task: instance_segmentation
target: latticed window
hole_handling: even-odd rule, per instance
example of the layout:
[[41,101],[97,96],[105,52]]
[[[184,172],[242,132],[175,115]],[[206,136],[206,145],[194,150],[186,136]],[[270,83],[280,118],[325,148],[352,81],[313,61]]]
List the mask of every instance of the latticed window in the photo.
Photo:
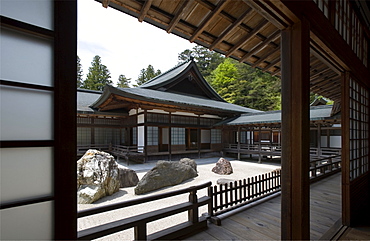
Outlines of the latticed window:
[[137,145],[137,127],[133,127],[132,130],[132,143],[133,145]]
[[77,145],[90,145],[91,143],[91,128],[79,127],[77,129]]
[[221,129],[212,129],[211,132],[211,143],[215,144],[220,143],[221,143],[222,139],[221,136],[222,138],[221,132],[222,134]]
[[120,144],[120,129],[110,128],[95,128],[95,144]]
[[369,147],[369,137],[368,133],[369,131],[368,127],[369,117],[369,93],[367,89],[358,84],[355,80],[351,79],[350,82],[350,149],[350,179],[353,180],[365,173],[369,170],[369,163],[368,159]]
[[185,128],[171,128],[171,144],[174,145],[184,145],[185,143]]
[[158,145],[158,127],[148,126],[147,129],[147,145]]

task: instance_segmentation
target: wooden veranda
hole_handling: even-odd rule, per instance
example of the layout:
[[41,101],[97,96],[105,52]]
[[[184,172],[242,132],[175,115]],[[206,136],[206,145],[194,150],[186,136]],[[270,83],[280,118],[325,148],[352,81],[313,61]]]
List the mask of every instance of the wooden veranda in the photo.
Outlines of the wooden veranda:
[[[221,227],[214,224],[209,224],[208,229],[196,235],[190,237],[186,240],[273,240],[280,239],[281,233],[281,197],[280,195],[258,205],[254,205],[246,209],[224,217],[221,222]],[[310,185],[310,240],[330,239],[334,236],[341,219],[341,174],[337,174]]]

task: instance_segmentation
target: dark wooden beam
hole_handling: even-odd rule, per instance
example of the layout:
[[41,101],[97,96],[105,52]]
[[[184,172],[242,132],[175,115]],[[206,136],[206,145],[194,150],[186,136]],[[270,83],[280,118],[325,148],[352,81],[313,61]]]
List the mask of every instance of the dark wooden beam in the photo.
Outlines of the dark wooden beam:
[[304,18],[301,22],[295,23],[292,27],[282,31],[281,49],[282,67],[282,173],[282,187],[281,240],[310,240],[309,181],[309,138],[306,137],[309,132],[309,64],[310,56],[309,49],[310,31],[308,23]]
[[241,24],[251,12],[253,10],[250,8],[247,10],[234,22],[225,30],[222,33],[210,46],[209,49],[212,50],[221,42],[224,40],[227,35]]
[[192,42],[197,39],[197,38],[204,30],[208,25],[223,9],[226,5],[229,0],[221,0],[217,6],[211,11],[206,18],[200,25],[190,38],[189,41]]
[[248,0],[244,0],[245,4],[246,3],[257,12],[260,14],[275,26],[279,29],[281,30],[287,27],[288,25],[282,18],[278,16],[272,11],[265,6],[262,2],[263,1]]
[[194,1],[195,0],[182,0],[182,3],[177,6],[179,7],[175,10],[175,14],[168,26],[166,30],[168,32],[166,33],[171,33],[178,23],[182,17],[186,15],[190,10],[190,7]]
[[271,64],[269,64],[261,70],[266,71],[268,70],[268,69],[272,67],[276,64],[280,62],[280,57],[279,57],[274,60],[269,63]]
[[140,14],[138,18],[139,22],[142,22],[146,16],[149,10],[153,0],[146,0],[142,7],[141,12],[140,10]]
[[276,48],[268,52],[267,52],[262,56],[254,63],[253,63],[252,67],[255,67],[267,58],[273,54],[280,50],[280,49],[281,48],[277,47]]
[[276,40],[279,36],[280,38],[280,30],[277,30],[262,42],[254,47],[254,48],[241,58],[240,59],[240,60],[238,61],[243,62],[253,55],[261,50],[272,42]]
[[228,57],[232,55],[235,51],[241,47],[252,38],[261,30],[267,26],[269,22],[265,19],[263,19],[255,28],[241,39],[226,53],[226,57]]

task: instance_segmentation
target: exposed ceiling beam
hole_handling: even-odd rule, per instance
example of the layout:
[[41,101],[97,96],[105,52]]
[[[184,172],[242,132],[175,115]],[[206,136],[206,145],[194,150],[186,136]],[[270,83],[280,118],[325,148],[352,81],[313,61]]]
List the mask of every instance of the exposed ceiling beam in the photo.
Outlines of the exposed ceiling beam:
[[193,42],[204,30],[208,25],[223,9],[226,5],[229,0],[221,0],[217,6],[211,11],[206,18],[200,25],[195,32],[188,41]]
[[110,0],[103,0],[102,2],[102,6],[105,8],[107,8],[109,4]]
[[267,26],[268,25],[268,21],[265,19],[263,19],[255,28],[244,37],[240,40],[227,52],[226,57],[228,57],[234,53],[235,51],[241,47],[252,38],[261,30]]
[[222,33],[210,46],[209,49],[212,50],[221,42],[224,40],[226,36],[243,22],[247,16],[251,13],[252,9],[253,8],[250,8],[247,10],[234,22],[224,31]]
[[278,58],[270,62],[270,64],[269,64],[261,70],[266,71],[268,70],[268,69],[272,67],[276,64],[280,62],[280,55]]
[[146,0],[142,7],[140,14],[138,18],[139,22],[142,22],[146,16],[148,12],[153,1],[154,0]]
[[246,60],[254,54],[261,50],[272,42],[276,40],[279,36],[280,38],[280,30],[276,31],[267,38],[264,41],[257,45],[239,60],[240,62],[244,62]]
[[280,46],[277,47],[271,51],[269,52],[267,52],[262,56],[254,63],[253,62],[252,67],[255,67],[271,55],[280,50]]
[[243,1],[260,14],[280,30],[285,29],[288,25],[288,24],[284,22],[273,12],[269,9],[263,4],[259,1],[251,0],[243,0]]
[[166,33],[171,33],[180,20],[191,10],[190,7],[194,1],[195,0],[182,0],[182,3],[177,6],[179,6],[175,11],[174,17],[173,17],[166,30],[168,32]]

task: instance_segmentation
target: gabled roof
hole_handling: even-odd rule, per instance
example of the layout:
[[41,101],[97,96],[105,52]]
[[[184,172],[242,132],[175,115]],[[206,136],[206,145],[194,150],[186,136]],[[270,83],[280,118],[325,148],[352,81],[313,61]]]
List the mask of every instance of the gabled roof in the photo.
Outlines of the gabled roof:
[[82,113],[91,113],[95,111],[89,106],[93,103],[98,100],[102,93],[102,91],[97,91],[81,89],[77,89],[77,112]]
[[[252,113],[262,112],[261,111],[232,104],[227,102],[208,99],[199,97],[161,91],[157,90],[142,88],[119,88],[107,85],[104,90],[103,94],[101,96],[96,102],[90,106],[95,109],[100,109],[104,105],[109,105],[108,102],[121,97],[132,102],[138,101],[143,101],[149,103],[162,104],[168,106],[173,106],[173,108],[190,109],[202,109],[206,111],[215,112],[219,112],[231,114]],[[112,98],[110,97],[115,96]]]
[[185,62],[150,80],[139,87],[140,88],[150,89],[155,90],[159,90],[163,92],[169,92],[174,93],[191,95],[220,101],[226,102],[208,83],[203,77],[198,68],[194,60],[190,60]]
[[[218,125],[249,125],[253,124],[276,123],[281,123],[281,110],[277,111],[270,111],[259,113],[255,113],[243,114],[239,117],[235,118],[231,118],[217,124]],[[314,106],[310,107],[310,121],[325,120],[329,119],[338,118],[339,117],[331,117],[332,105],[322,105],[320,106]]]
[[227,102],[215,92],[215,90],[208,84],[199,71],[195,62],[191,60],[177,66],[162,74],[150,80],[146,83],[136,88],[118,88],[108,85],[104,88],[104,92],[98,100],[91,105],[92,108],[102,111],[117,109],[128,111],[132,108],[136,108],[140,105],[144,105],[149,108],[163,107],[175,111],[189,111],[209,113],[216,113],[221,115],[230,116],[245,113],[251,113],[262,112],[257,110],[236,105]]

